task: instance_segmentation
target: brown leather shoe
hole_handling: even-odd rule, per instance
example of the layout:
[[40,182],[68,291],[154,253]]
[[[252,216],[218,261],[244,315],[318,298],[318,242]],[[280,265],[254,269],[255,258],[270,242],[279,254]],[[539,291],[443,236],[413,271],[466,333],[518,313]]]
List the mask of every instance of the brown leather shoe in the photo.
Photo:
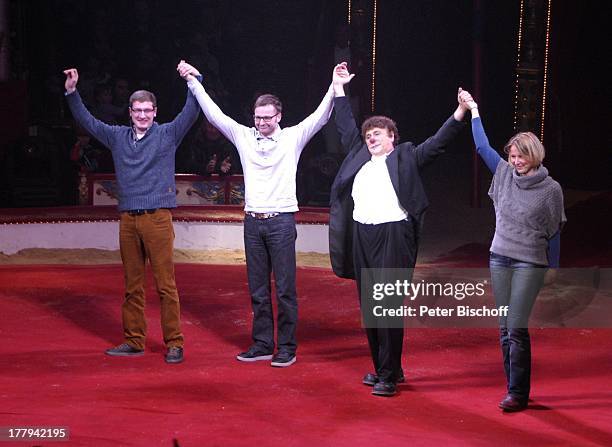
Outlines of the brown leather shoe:
[[508,412],[516,412],[524,410],[527,408],[527,399],[520,399],[510,395],[507,395],[498,405],[503,411]]

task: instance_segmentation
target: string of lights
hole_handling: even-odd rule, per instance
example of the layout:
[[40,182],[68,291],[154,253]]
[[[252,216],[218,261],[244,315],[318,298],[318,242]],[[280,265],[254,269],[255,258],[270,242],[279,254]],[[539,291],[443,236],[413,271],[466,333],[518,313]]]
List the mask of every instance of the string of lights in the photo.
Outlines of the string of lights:
[[544,141],[544,128],[546,105],[547,82],[548,62],[549,40],[550,34],[551,10],[552,4],[552,0],[548,0],[547,10],[546,33],[545,46],[544,67],[543,84],[542,103],[541,126],[540,139],[543,144]]
[[347,22],[350,26],[351,22],[352,5],[352,1],[350,0],[349,0],[347,2]]
[[376,44],[377,22],[377,0],[373,0],[373,24],[372,47],[372,67],[371,90],[371,112],[374,112],[375,108],[375,88],[376,66]]
[[514,116],[513,127],[516,132],[518,127],[519,99],[519,73],[518,69],[520,68],[521,56],[522,32],[523,24],[524,0],[521,0],[520,5],[519,19],[518,34],[516,66],[515,90],[514,105]]

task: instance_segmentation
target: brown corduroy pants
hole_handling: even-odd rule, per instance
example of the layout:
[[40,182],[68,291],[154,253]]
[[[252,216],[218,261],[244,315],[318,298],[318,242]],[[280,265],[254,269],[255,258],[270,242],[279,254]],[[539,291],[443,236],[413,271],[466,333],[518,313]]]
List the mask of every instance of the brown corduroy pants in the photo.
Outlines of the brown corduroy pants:
[[125,297],[122,307],[122,317],[125,341],[136,349],[144,349],[147,326],[145,316],[145,272],[146,260],[149,259],[161,307],[161,324],[164,341],[167,347],[183,347],[183,336],[180,329],[180,305],[175,279],[173,256],[174,231],[171,212],[167,209],[159,209],[154,212],[140,215],[131,215],[125,212],[121,213],[120,228],[120,251],[124,269],[125,289]]

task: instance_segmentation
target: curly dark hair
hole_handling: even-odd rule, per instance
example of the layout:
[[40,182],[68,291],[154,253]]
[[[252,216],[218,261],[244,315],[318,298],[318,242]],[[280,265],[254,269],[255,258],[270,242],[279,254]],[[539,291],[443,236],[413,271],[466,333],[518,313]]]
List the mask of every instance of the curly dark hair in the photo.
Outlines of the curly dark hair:
[[383,116],[378,115],[367,118],[363,123],[361,129],[362,136],[365,140],[366,133],[370,130],[374,128],[378,128],[385,129],[389,132],[393,134],[394,138],[394,145],[399,142],[399,133],[395,122],[390,118]]

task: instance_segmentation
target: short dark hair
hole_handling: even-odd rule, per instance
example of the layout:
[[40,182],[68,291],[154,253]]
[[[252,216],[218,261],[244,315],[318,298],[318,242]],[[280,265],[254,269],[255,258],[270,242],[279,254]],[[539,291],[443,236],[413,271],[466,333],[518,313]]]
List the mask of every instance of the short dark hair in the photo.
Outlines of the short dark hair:
[[385,129],[394,135],[394,145],[398,144],[399,140],[399,133],[395,122],[390,118],[383,116],[378,115],[367,118],[363,123],[361,128],[362,136],[365,140],[367,132],[374,128],[378,128]]
[[270,94],[265,94],[258,96],[254,103],[253,110],[258,107],[269,105],[273,105],[276,109],[278,113],[282,113],[282,104],[280,100],[277,96]]
[[155,95],[151,92],[146,90],[140,90],[133,92],[129,99],[129,104],[131,108],[132,104],[137,101],[140,102],[151,102],[153,105],[153,107],[156,107],[156,99]]

